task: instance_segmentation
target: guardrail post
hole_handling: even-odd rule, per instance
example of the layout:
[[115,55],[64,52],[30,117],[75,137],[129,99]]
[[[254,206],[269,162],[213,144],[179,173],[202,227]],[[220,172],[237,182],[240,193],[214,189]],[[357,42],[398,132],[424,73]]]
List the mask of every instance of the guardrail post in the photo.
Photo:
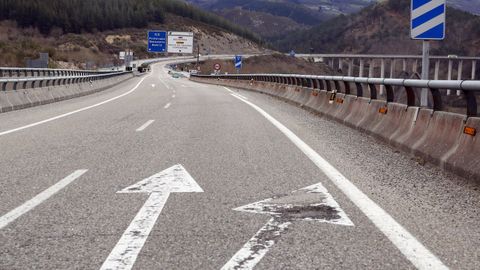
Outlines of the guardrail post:
[[[380,73],[381,73],[380,75],[382,79],[385,78],[385,59],[382,58],[381,61],[381,69]],[[380,85],[380,95],[383,96],[384,94],[385,87],[384,85]]]
[[396,61],[395,59],[391,59],[390,62],[390,78],[394,78],[395,75]]
[[435,63],[434,79],[437,80],[439,79],[440,62],[440,61],[441,60],[437,60]]
[[356,88],[356,96],[359,97],[363,97],[363,87],[361,83],[357,82],[355,82]]
[[365,65],[364,59],[360,59],[359,73],[359,77],[363,77],[364,71],[364,63]]
[[[454,61],[450,60],[448,62],[448,69],[447,80],[452,80],[453,66],[453,62]],[[447,89],[447,96],[450,96],[451,94],[451,89]]]
[[18,82],[14,82],[13,85],[13,90],[17,90],[17,88]]
[[475,80],[476,78],[476,68],[477,62],[478,61],[474,60],[472,62],[472,69],[471,76],[471,80]]
[[407,95],[407,105],[411,107],[416,105],[415,102],[415,92],[413,88],[409,86],[406,86],[404,87]]
[[349,60],[348,67],[348,75],[349,77],[353,76],[353,72],[354,60],[353,58]]
[[[462,80],[463,70],[463,60],[460,60],[458,66],[458,73],[457,80]],[[460,96],[462,92],[461,90],[457,90],[457,96]]]
[[408,73],[407,68],[407,59],[403,59],[402,66],[402,72],[404,73]]

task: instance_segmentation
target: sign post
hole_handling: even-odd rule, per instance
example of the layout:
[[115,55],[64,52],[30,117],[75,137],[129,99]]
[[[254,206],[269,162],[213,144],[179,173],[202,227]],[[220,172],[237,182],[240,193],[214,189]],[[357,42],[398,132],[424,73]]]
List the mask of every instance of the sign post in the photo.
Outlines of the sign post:
[[[442,40],[445,38],[446,8],[446,0],[411,0],[411,38],[417,40],[423,40],[422,67],[422,80],[429,80],[429,67],[430,63],[429,59],[430,51],[430,40]],[[422,89],[421,100],[421,106],[428,106],[428,89]]]

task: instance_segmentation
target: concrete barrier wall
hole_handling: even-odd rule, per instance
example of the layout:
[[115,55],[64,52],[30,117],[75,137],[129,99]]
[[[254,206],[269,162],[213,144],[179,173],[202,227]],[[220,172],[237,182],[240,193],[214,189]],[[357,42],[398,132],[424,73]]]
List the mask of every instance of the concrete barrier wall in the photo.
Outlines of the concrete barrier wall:
[[334,101],[330,102],[330,93],[324,90],[305,88],[297,86],[263,82],[251,82],[247,80],[221,80],[193,77],[190,79],[199,82],[234,87],[261,92],[300,105],[304,108],[321,114],[351,127],[367,133],[393,146],[419,158],[439,166],[444,169],[471,179],[480,180],[480,133],[475,136],[464,134],[465,125],[480,131],[480,118],[474,117],[468,118],[464,115],[415,107],[409,107],[403,104],[393,103],[338,93]]
[[76,84],[70,84],[46,87],[29,89],[15,90],[0,91],[0,113],[5,112],[27,108],[60,101],[82,96],[98,92],[112,87],[135,76],[131,73],[126,74],[95,81]]

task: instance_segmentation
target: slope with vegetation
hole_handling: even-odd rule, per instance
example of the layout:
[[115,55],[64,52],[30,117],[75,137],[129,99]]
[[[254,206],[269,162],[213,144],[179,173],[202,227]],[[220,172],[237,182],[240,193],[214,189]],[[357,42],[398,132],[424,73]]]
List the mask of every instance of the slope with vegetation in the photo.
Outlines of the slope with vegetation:
[[[400,54],[418,54],[421,50],[421,42],[410,39],[410,1],[389,0],[364,9],[359,13],[348,16],[340,16],[319,25],[308,30],[295,33],[276,43],[277,47],[284,51],[293,49],[299,52],[334,53],[358,53],[367,54],[371,53]],[[469,55],[478,55],[480,51],[480,17],[469,13],[452,8],[447,9],[447,25],[446,40],[439,42],[432,42],[432,53],[442,55],[450,54]]]
[[261,51],[260,40],[257,35],[218,16],[204,11],[180,1],[172,0],[51,0],[46,4],[41,0],[2,0],[0,4],[0,52],[3,56],[0,60],[0,66],[23,66],[26,58],[35,58],[39,52],[48,52],[52,58],[54,65],[72,64],[76,66],[87,63],[91,63],[101,66],[118,64],[118,52],[128,48],[133,49],[136,56],[143,58],[156,55],[149,55],[146,51],[146,30],[151,29],[189,31],[194,32],[196,41],[200,45],[202,53],[224,53],[230,51],[254,53]]

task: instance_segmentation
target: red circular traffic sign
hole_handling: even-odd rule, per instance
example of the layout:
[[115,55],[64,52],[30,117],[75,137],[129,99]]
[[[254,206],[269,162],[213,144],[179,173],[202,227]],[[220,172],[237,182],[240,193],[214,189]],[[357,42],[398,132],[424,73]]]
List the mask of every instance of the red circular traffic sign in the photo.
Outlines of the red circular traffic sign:
[[219,70],[221,69],[221,65],[219,63],[215,63],[214,66],[214,70],[218,71]]

